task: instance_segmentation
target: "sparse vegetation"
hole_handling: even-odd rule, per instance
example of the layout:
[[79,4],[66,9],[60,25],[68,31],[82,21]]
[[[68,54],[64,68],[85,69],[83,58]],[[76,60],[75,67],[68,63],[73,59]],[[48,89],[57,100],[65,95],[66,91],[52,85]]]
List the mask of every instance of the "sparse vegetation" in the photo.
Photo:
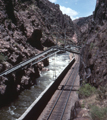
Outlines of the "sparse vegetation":
[[107,107],[103,108],[101,108],[95,105],[91,106],[90,110],[91,116],[93,120],[107,120]]
[[79,95],[81,98],[85,98],[90,96],[96,92],[96,88],[87,83],[88,84],[84,84],[79,90]]
[[107,104],[106,106],[107,98],[107,85],[103,86],[101,86],[97,89],[89,84],[85,84],[84,82],[84,85],[80,88],[79,93],[80,97],[82,98],[81,101],[81,108],[84,108],[89,109],[88,115],[89,113],[90,115],[88,116],[90,116],[92,120],[107,120]]
[[90,47],[91,51],[94,46],[93,42],[92,44],[91,42]]
[[97,94],[97,99],[102,100],[107,98],[107,85],[102,87],[101,85],[97,91],[98,95]]
[[0,63],[8,59],[7,58],[7,57],[2,54],[0,54]]
[[82,105],[81,103],[81,108],[84,108],[85,106],[85,102],[83,101]]

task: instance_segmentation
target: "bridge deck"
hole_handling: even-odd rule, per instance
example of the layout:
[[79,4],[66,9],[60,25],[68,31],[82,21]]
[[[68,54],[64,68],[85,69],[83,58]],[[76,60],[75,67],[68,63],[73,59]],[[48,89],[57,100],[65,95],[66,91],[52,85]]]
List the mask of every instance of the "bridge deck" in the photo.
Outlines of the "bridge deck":
[[[0,76],[6,75],[11,73],[24,67],[30,64],[31,62],[31,66],[47,58],[48,56],[49,58],[52,54],[53,56],[53,52],[55,55],[55,52],[59,52],[59,50],[58,50],[53,47],[51,48],[50,48],[45,51],[41,52],[41,53],[34,56],[33,57],[21,62],[18,64],[9,69],[4,71],[1,73],[0,72]],[[44,57],[42,56],[46,55],[45,56],[47,57]],[[39,57],[43,57],[42,59]],[[38,61],[38,59],[39,59],[39,60]]]
[[[33,57],[21,62],[22,63],[20,63],[16,65],[11,68],[8,68],[10,69],[3,71],[4,72],[0,73],[0,77],[4,75],[7,75],[13,72],[22,68],[23,68],[31,63],[31,66],[49,57],[58,52],[62,50],[74,53],[79,54],[80,54],[77,48],[77,51],[72,50],[71,46],[69,49],[69,46],[65,46],[65,48],[60,47],[56,46],[54,46],[50,48],[45,51],[41,52],[41,53],[34,56]],[[42,56],[46,55],[45,56],[45,57]],[[42,57],[44,58],[41,58]]]

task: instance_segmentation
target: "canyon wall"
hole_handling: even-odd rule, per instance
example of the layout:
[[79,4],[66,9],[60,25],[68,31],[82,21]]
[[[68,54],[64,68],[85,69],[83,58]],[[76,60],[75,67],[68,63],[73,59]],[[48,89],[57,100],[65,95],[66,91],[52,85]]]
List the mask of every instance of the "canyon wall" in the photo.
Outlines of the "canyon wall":
[[[81,33],[79,43],[82,47],[81,53],[81,57],[80,74],[81,80],[88,82],[97,87],[102,86],[100,85],[104,86],[107,82],[107,6],[107,0],[97,0],[97,2],[95,10],[91,19],[85,24],[84,25],[84,20],[82,27],[78,24],[76,25],[81,29]],[[84,32],[84,29],[82,31],[82,28],[85,28],[86,29]],[[81,20],[80,24],[82,22]]]
[[[0,73],[9,68],[41,52],[46,48],[44,47],[50,47],[56,44],[56,41],[63,42],[63,41],[65,37],[65,28],[66,30],[66,37],[68,41],[70,41],[72,36],[74,33],[73,23],[69,16],[65,15],[63,15],[59,8],[59,5],[55,5],[55,4],[50,2],[47,0],[0,0]],[[36,83],[35,79],[40,76],[39,75],[39,70],[41,69],[41,65],[42,64],[47,65],[50,63],[47,59],[44,61],[40,64],[36,64],[36,65],[27,67],[20,71],[11,73],[7,76],[4,76],[0,77],[0,105],[4,103],[4,105],[7,101],[14,99],[15,96],[23,90],[27,88],[28,88]]]

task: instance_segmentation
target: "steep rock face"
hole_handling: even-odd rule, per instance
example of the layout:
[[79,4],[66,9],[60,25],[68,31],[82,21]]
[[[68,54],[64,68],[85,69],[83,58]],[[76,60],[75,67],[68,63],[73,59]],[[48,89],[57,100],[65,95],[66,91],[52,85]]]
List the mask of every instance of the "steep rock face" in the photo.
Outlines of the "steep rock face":
[[90,23],[93,17],[92,14],[91,16],[79,18],[73,21],[73,22],[75,26],[75,31],[77,32],[78,38],[78,44],[82,44],[86,41],[83,41],[83,39],[80,39],[82,35],[82,34],[86,36],[83,37],[87,37],[88,30],[90,26]]
[[88,24],[92,18],[93,16],[92,15],[87,17],[82,17],[74,20],[73,23],[78,25],[80,27],[84,26],[84,24]]
[[63,40],[65,37],[65,32],[66,34],[66,39],[70,41],[72,36],[73,36],[74,32],[74,28],[73,23],[69,16],[61,14],[63,13],[61,12],[58,4],[55,5],[54,3],[51,3],[47,0],[43,1],[45,0],[40,0],[36,3],[38,3],[38,6],[40,10],[41,10],[43,14],[45,19],[44,20],[45,23],[47,27],[49,32],[52,33],[52,36],[54,39],[57,38],[57,40]]
[[[7,69],[41,52],[44,48],[44,46],[49,47],[55,45],[56,36],[58,39],[60,38],[64,39],[64,34],[65,30],[64,29],[67,28],[66,35],[67,33],[67,39],[68,41],[73,34],[73,24],[71,19],[67,16],[62,14],[63,13],[59,10],[59,6],[49,2],[48,0],[0,0],[0,72],[2,72]],[[21,90],[28,88],[32,85],[35,84],[35,78],[39,77],[39,70],[41,70],[42,69],[40,64],[35,65],[30,67],[26,67],[26,68],[22,70],[8,75],[9,76],[4,76],[0,77],[0,105],[8,101],[14,98],[14,96],[18,94]],[[46,58],[42,63],[43,63],[45,67],[47,64],[48,66],[49,62]],[[64,28],[63,30],[60,29]],[[55,31],[56,33],[53,32]]]
[[107,3],[107,0],[97,0],[96,6],[94,14],[94,19],[97,23],[102,24],[103,24],[103,23],[107,18],[107,5],[106,7]]
[[97,0],[97,4],[95,9],[94,14],[91,20],[88,24],[89,26],[87,31],[81,34],[81,36],[82,42],[80,42],[83,48],[82,47],[81,54],[81,58],[80,73],[81,79],[94,85],[97,87],[101,85],[103,85],[107,84],[107,25],[106,12],[107,14],[106,8],[107,4],[106,0],[100,0],[102,1]]

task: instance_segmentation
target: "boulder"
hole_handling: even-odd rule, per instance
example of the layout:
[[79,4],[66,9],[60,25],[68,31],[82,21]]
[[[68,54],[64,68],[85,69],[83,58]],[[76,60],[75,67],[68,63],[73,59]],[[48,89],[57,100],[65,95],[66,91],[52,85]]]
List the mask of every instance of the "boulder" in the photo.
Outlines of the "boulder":
[[30,78],[26,76],[23,76],[21,79],[21,86],[24,88],[28,88],[30,86],[29,82],[30,84]]
[[2,85],[0,85],[0,94],[3,95],[5,93],[6,89],[6,85],[4,84]]
[[43,44],[42,42],[43,46],[48,47],[54,46],[55,44],[53,40],[51,39],[53,38],[46,38],[46,40],[44,40]]
[[43,62],[44,66],[48,66],[49,64],[49,60],[47,58],[43,60]]

